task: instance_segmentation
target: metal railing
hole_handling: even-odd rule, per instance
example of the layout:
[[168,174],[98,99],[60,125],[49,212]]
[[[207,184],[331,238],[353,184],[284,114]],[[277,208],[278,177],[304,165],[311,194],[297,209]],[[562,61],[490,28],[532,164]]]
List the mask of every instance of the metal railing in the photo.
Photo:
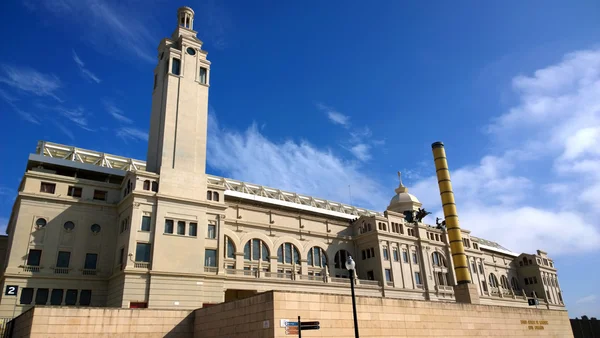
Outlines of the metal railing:
[[446,291],[453,292],[454,290],[453,286],[443,285],[437,285],[436,288],[437,291]]

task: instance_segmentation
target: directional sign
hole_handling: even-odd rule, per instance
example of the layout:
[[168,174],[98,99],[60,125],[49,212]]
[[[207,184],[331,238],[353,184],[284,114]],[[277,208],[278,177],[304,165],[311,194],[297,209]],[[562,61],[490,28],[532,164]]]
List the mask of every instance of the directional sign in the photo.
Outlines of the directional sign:
[[320,325],[320,322],[318,321],[309,321],[311,322],[302,321],[301,324],[302,329],[304,329],[305,326],[316,326]]
[[[286,321],[286,327],[298,327],[298,324],[300,323],[296,322],[292,322],[288,321],[287,323]],[[304,323],[305,322],[301,323],[304,324]]]
[[320,326],[319,325],[315,325],[307,326],[302,325],[301,328],[302,331],[309,330],[319,330],[320,328]]
[[19,286],[11,285],[7,285],[5,291],[5,295],[10,296],[15,296],[17,295]]
[[286,335],[298,335],[299,333],[298,326],[290,326],[286,327]]

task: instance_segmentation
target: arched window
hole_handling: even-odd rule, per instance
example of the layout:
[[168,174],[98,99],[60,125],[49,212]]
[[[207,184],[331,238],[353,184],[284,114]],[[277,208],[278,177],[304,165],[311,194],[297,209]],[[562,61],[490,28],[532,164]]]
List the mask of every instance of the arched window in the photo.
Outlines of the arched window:
[[490,287],[498,287],[498,281],[496,276],[492,273],[490,273],[489,278],[489,283]]
[[348,252],[347,251],[342,249],[337,252],[336,253],[334,259],[334,267],[340,269],[345,269],[345,263],[347,259],[348,256],[350,256]]
[[528,262],[527,257],[523,257],[523,261],[524,265],[528,265]]
[[47,223],[47,221],[43,218],[38,218],[36,221],[36,227],[41,228],[45,227]]
[[158,182],[154,181],[151,184],[152,189],[150,189],[154,192],[157,192],[158,190]]
[[300,264],[300,255],[298,250],[294,244],[285,242],[279,246],[277,253],[278,261],[279,263],[290,264],[293,262],[296,264]]
[[511,285],[514,290],[519,290],[519,287],[517,279],[514,277],[512,277],[511,281]]
[[309,250],[307,257],[307,262],[308,266],[319,267],[323,267],[327,266],[327,258],[325,252],[322,248],[318,247],[315,246]]
[[444,259],[442,255],[438,252],[433,252],[432,255],[432,261],[434,266],[441,266],[446,267],[446,264]]
[[257,239],[252,239],[247,242],[244,247],[244,260],[257,261],[261,260],[268,262],[269,260],[269,251],[266,245],[263,240]]
[[439,272],[437,273],[438,285],[447,285],[447,283],[444,277],[444,274],[441,272]]
[[219,201],[219,193],[217,192],[213,192],[213,200],[217,202]]
[[212,191],[207,191],[207,200],[210,200],[208,201],[212,200]]
[[234,259],[235,257],[235,245],[229,236],[225,236],[225,244],[224,257]]
[[501,284],[504,289],[508,289],[510,288],[509,285],[508,278],[504,275],[502,275],[501,278]]
[[150,190],[150,182],[149,180],[145,180],[143,183],[143,190]]

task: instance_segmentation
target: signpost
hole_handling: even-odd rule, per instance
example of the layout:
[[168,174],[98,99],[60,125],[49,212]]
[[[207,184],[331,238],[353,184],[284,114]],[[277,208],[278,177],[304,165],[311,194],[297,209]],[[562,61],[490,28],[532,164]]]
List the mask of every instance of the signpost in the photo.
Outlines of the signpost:
[[13,285],[7,285],[5,291],[5,296],[13,296],[15,297],[15,301],[13,309],[13,319],[15,315],[16,306],[17,302],[17,297],[19,286]]
[[301,332],[308,330],[320,330],[320,322],[316,321],[302,322],[300,316],[298,316],[298,321],[296,322],[286,321],[285,324],[286,331],[286,335],[297,335],[301,338]]

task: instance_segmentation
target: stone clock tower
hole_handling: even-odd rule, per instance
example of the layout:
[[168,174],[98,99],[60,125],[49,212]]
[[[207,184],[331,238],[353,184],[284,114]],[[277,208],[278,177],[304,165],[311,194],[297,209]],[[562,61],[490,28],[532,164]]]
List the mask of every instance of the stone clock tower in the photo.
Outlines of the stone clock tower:
[[196,37],[196,33],[193,29],[194,11],[188,7],[178,8],[177,27],[170,39],[166,38],[162,40],[158,48],[158,64],[154,71],[154,79],[150,128],[147,157],[147,171],[160,175],[159,194],[195,200],[204,200],[206,196],[206,179],[205,175],[207,130],[208,96],[210,72],[210,63],[207,59],[207,52],[202,50],[202,42]]

